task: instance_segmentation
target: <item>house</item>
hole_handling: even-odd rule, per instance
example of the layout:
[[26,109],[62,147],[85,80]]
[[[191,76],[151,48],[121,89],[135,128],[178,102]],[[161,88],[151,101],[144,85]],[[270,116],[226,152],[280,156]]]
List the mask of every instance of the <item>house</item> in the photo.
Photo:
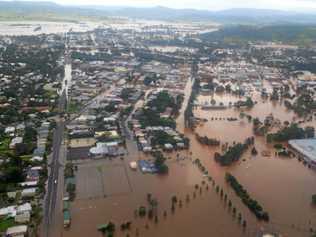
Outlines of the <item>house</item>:
[[12,139],[10,145],[9,144],[10,149],[14,149],[17,144],[21,144],[23,142],[23,138],[21,137],[16,137]]
[[33,156],[38,156],[43,157],[45,153],[45,147],[39,147],[35,149],[33,153]]
[[168,143],[166,144],[164,144],[164,149],[168,151],[174,150],[173,149],[173,145]]
[[39,162],[43,161],[43,157],[39,156],[33,156],[30,160],[30,161],[35,162],[35,161]]
[[27,181],[38,181],[40,176],[40,172],[42,169],[42,167],[33,167],[27,171]]
[[7,206],[9,207],[1,208],[0,211],[0,217],[14,217],[16,214],[16,206]]
[[180,142],[181,143],[176,143],[177,148],[184,149],[185,148],[185,144]]
[[20,183],[20,186],[24,188],[27,187],[27,188],[32,187],[36,187],[38,185],[38,181],[30,181],[28,182],[24,182]]
[[27,198],[34,197],[36,194],[36,188],[26,188],[28,189],[23,189],[21,193],[21,195],[23,198]]
[[150,146],[145,146],[147,147],[143,147],[143,152],[147,153],[152,151],[152,147]]
[[96,116],[92,115],[81,115],[80,117],[76,118],[76,121],[81,122],[95,121],[96,120]]
[[24,212],[26,213],[17,214],[15,217],[15,222],[21,224],[30,222],[31,216],[30,212]]
[[8,228],[6,232],[6,236],[15,237],[24,237],[26,235],[27,231],[27,226],[25,225],[18,225],[20,226],[16,226]]
[[30,212],[32,211],[32,207],[30,203],[25,203],[23,204],[18,206],[16,209],[17,214],[21,214],[26,212]]
[[71,219],[70,212],[67,210],[63,212],[64,226],[65,228],[70,226],[71,222]]
[[137,168],[137,162],[135,161],[133,161],[129,163],[129,165],[132,170],[136,170]]
[[106,117],[103,119],[104,123],[109,124],[115,124],[117,120],[116,118],[112,116],[113,117]]
[[5,128],[5,132],[6,134],[10,134],[14,133],[16,129],[15,128],[15,127],[10,126]]
[[121,149],[120,148],[118,142],[110,142],[102,143],[100,142],[96,144],[96,147],[92,147],[90,150],[90,153],[93,155],[106,155],[113,156],[124,155],[124,151]]

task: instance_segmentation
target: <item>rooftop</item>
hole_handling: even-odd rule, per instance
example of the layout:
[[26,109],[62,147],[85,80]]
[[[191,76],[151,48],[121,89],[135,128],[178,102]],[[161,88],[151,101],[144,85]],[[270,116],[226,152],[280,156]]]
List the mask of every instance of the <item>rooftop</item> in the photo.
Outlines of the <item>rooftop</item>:
[[314,161],[316,161],[316,139],[293,139],[295,140],[290,140],[289,143],[292,147],[310,159]]

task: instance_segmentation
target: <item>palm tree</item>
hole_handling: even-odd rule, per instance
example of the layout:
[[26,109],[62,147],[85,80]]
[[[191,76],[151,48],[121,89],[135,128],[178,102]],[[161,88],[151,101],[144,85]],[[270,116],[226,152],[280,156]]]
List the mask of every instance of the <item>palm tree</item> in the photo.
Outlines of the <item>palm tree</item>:
[[150,202],[151,202],[152,196],[152,194],[151,193],[147,193],[147,201]]
[[176,212],[175,211],[175,205],[173,203],[171,209],[172,213]]
[[235,216],[237,209],[236,211],[236,207],[233,207],[233,215]]
[[188,193],[186,196],[186,202],[188,203],[190,200],[190,195]]
[[246,220],[244,220],[243,223],[243,227],[246,228],[247,224]]
[[238,221],[241,222],[242,216],[240,212],[238,215]]
[[176,195],[175,195],[171,197],[173,198],[171,200],[172,204],[175,203],[177,203],[178,200]]

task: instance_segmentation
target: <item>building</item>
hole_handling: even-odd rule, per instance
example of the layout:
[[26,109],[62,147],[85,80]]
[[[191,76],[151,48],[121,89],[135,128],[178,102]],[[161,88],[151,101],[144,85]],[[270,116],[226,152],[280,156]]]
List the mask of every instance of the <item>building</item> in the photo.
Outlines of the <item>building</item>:
[[298,153],[300,157],[304,159],[306,162],[314,167],[316,167],[316,139],[293,139],[295,140],[290,140],[289,143],[290,147]]
[[12,139],[10,145],[9,144],[10,149],[14,149],[16,145],[22,143],[23,142],[23,138],[21,137],[16,137]]
[[67,210],[63,212],[64,227],[66,228],[70,226],[71,222],[71,219],[70,212]]
[[25,225],[18,225],[20,226],[16,226],[8,228],[6,232],[6,236],[10,236],[13,237],[17,236],[21,237],[26,235],[27,231],[27,226]]

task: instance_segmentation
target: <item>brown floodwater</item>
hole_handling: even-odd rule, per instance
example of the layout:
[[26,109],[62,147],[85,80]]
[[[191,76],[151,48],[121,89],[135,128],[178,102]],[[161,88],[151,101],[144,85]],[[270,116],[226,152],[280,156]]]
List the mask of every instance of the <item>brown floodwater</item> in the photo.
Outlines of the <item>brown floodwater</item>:
[[[93,185],[93,180],[89,183],[89,176],[81,176],[80,172],[88,166],[95,166],[95,173],[104,166],[104,182],[105,196],[100,196],[85,198],[78,197],[71,207],[72,224],[69,230],[64,230],[61,236],[68,237],[87,236],[94,237],[103,236],[97,230],[97,226],[111,220],[118,226],[125,221],[132,221],[132,227],[129,232],[117,230],[114,236],[136,236],[135,231],[139,230],[139,236],[168,236],[172,237],[213,236],[219,237],[234,236],[255,236],[256,231],[263,229],[281,232],[285,236],[295,236],[309,237],[309,227],[316,227],[316,209],[311,206],[311,197],[316,191],[316,171],[309,169],[296,159],[275,157],[271,145],[267,145],[264,139],[256,136],[255,145],[259,153],[255,158],[247,151],[243,156],[243,160],[230,167],[220,167],[213,159],[214,152],[221,149],[201,145],[196,140],[193,133],[184,128],[183,119],[183,107],[177,121],[177,129],[192,139],[190,151],[179,152],[181,157],[185,160],[176,161],[176,153],[166,154],[172,158],[167,161],[169,168],[169,174],[163,176],[147,174],[130,170],[128,165],[130,161],[150,158],[137,151],[135,144],[131,141],[127,142],[129,153],[123,161],[119,160],[109,161],[100,160],[87,164],[79,164],[78,180],[83,179],[88,182],[87,186]],[[195,132],[230,143],[234,141],[241,142],[246,138],[253,135],[252,130],[252,124],[245,119],[239,119],[240,111],[233,108],[222,110],[214,110],[204,111],[198,108],[194,112],[197,117],[209,120],[197,127]],[[267,223],[258,222],[254,216],[245,206],[224,181],[224,174],[228,171],[235,175],[241,184],[248,190],[249,194],[261,204],[265,210],[269,212],[271,221]],[[246,231],[242,228],[216,192],[210,183],[202,185],[202,180],[206,180],[196,166],[191,162],[198,157],[219,186],[220,185],[247,222]],[[245,112],[261,119],[270,114],[282,121],[292,121],[294,115],[291,111],[287,111],[282,104],[261,100],[260,96],[254,95],[257,105],[252,109]],[[147,206],[146,195],[150,192],[158,201],[158,224],[148,218],[134,217],[134,210],[142,205]],[[197,98],[199,102],[210,101],[213,96],[217,102],[233,102],[240,99],[228,94],[219,95],[202,95]],[[183,207],[177,207],[174,214],[171,213],[171,198],[174,194],[183,201]],[[223,118],[230,117],[237,117],[238,121],[231,122],[224,120],[210,121],[211,117]],[[195,184],[202,186],[202,194],[195,190],[197,197],[193,198]],[[271,150],[271,157],[261,157],[261,151]],[[187,102],[191,81],[187,85],[184,107]],[[191,198],[189,203],[185,203],[185,197],[189,194]],[[167,211],[167,218],[163,217],[163,211]],[[106,172],[108,168],[112,170],[108,176]],[[316,125],[314,121],[308,124]],[[205,190],[209,184],[209,191]],[[118,172],[112,171],[119,168]]]

